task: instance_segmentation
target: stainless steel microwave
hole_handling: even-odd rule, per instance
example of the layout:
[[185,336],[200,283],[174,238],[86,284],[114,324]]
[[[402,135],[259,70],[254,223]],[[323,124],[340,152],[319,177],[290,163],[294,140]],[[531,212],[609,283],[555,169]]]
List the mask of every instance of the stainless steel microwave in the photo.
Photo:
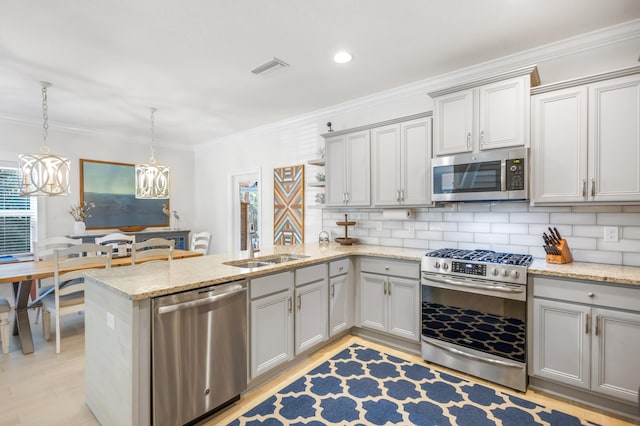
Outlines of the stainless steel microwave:
[[528,199],[528,148],[514,148],[512,149],[500,149],[475,153],[467,153],[435,158],[432,161],[432,200],[437,202],[462,201],[524,200]]

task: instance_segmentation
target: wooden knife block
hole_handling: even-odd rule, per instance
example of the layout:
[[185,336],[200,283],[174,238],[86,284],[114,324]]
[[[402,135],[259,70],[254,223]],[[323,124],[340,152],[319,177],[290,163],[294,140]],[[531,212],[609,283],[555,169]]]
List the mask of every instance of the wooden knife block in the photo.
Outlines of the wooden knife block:
[[548,263],[559,264],[563,264],[572,262],[573,258],[568,244],[565,239],[561,239],[560,244],[555,247],[560,251],[561,255],[557,255],[547,254],[546,256],[546,260]]

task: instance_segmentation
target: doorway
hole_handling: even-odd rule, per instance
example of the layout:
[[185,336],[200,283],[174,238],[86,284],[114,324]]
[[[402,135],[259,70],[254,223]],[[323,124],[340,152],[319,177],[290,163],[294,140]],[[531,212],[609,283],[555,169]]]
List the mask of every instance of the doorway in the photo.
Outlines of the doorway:
[[232,231],[230,237],[230,245],[234,251],[247,250],[249,238],[249,230],[252,230],[251,242],[254,248],[260,247],[261,230],[260,227],[260,171],[250,172],[240,173],[232,175],[232,207],[231,211],[232,223]]

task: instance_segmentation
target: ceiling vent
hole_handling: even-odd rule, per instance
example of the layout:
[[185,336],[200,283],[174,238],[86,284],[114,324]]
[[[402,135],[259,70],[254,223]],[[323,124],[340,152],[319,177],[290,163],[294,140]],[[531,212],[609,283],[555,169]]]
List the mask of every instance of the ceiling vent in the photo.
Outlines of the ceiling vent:
[[290,65],[278,58],[274,57],[273,60],[267,62],[255,68],[251,72],[257,75],[280,67],[284,68]]

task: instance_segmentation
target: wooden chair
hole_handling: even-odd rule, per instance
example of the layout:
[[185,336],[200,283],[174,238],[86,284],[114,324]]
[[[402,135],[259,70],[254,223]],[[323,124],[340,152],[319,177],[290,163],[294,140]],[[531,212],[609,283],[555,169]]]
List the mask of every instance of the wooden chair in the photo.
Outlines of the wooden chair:
[[[57,249],[63,249],[82,244],[82,239],[78,239],[63,237],[52,237],[34,242],[34,252],[35,262],[53,258],[54,250]],[[52,289],[53,281],[50,277],[45,279],[37,279],[36,294],[38,296]],[[41,308],[37,307],[35,322],[37,324],[39,320],[41,312]]]
[[190,251],[199,252],[205,255],[207,254],[211,238],[211,233],[205,231],[197,233],[192,233],[191,238],[190,247]]
[[0,341],[2,344],[2,350],[6,355],[9,351],[9,340],[10,336],[9,329],[9,314],[11,310],[11,306],[6,298],[0,298]]
[[95,238],[95,243],[105,246],[108,245],[112,247],[113,257],[122,257],[126,256],[131,255],[133,245],[135,242],[135,235],[127,235],[120,233],[112,233],[104,236]]
[[[86,243],[66,249],[55,249],[54,254],[54,289],[42,299],[43,309],[43,330],[46,341],[50,339],[50,332],[51,314],[55,314],[56,349],[56,353],[60,353],[60,316],[70,313],[83,311],[84,307],[84,273],[88,270],[93,269],[110,268],[112,252],[108,251],[98,255],[104,247],[100,245],[91,243]],[[72,269],[69,273],[61,271]]]
[[152,238],[145,241],[134,243],[133,244],[132,254],[131,259],[133,265],[142,261],[157,260],[172,260],[175,243],[176,241],[162,238]]

